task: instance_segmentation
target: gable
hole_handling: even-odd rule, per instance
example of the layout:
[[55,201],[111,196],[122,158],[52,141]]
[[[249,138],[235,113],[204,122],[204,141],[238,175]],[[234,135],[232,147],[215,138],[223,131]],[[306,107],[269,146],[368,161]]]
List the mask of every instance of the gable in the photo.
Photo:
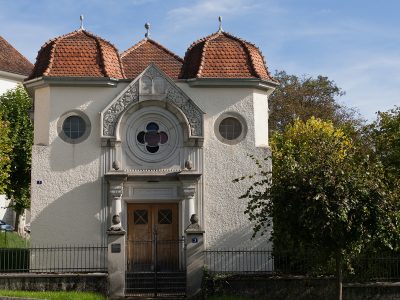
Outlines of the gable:
[[189,137],[203,137],[203,113],[191,99],[164,73],[153,64],[151,64],[136,78],[116,97],[112,101],[101,113],[102,138],[112,138],[117,139],[117,129],[119,121],[125,112],[134,105],[144,101],[157,101],[165,103],[168,106],[176,113],[182,115],[184,120],[188,127],[188,133]]

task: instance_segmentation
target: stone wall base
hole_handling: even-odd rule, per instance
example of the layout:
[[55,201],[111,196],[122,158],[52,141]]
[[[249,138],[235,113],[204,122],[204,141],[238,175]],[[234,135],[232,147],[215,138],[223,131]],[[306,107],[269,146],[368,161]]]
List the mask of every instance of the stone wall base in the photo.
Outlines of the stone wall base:
[[2,274],[0,277],[0,289],[17,290],[46,291],[86,291],[95,292],[107,295],[108,291],[108,283],[107,274],[94,274]]
[[[204,287],[203,291],[209,296],[214,295],[231,295],[247,297],[251,299],[276,300],[336,300],[336,282],[334,278],[277,277],[235,276],[233,277],[222,277],[211,279],[206,279],[204,283]],[[382,282],[378,283],[369,283],[343,284],[343,299],[360,300],[394,300],[400,299],[400,282]]]

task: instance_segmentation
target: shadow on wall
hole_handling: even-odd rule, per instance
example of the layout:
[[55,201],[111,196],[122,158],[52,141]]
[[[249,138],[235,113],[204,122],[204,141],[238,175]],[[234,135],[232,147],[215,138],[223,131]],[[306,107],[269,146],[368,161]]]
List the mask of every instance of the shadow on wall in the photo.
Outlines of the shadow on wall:
[[[43,245],[68,244],[77,245],[101,244],[101,232],[102,224],[100,216],[101,208],[101,182],[99,178],[97,181],[82,184],[78,187],[70,191],[63,194],[51,203],[44,207],[42,211],[36,216],[32,216],[31,227],[32,244]],[[45,201],[48,199],[37,199]]]
[[76,144],[71,144],[64,142],[59,136],[54,140],[51,146],[50,153],[50,166],[52,171],[67,171],[72,169],[78,166],[87,165],[95,161],[100,160],[101,152],[100,140],[94,137],[98,131],[92,128],[90,135],[86,140],[80,143]]
[[11,203],[11,200],[7,199],[6,195],[0,195],[0,220],[2,220],[8,224],[14,225],[15,215],[14,211],[13,209],[9,207]]
[[261,248],[267,250],[272,250],[272,242],[269,242],[270,234],[266,234],[263,236],[257,236],[256,238],[252,238],[253,229],[251,224],[244,226],[239,229],[232,230],[225,233],[222,237],[211,242],[206,248],[213,249],[241,249],[252,250]]

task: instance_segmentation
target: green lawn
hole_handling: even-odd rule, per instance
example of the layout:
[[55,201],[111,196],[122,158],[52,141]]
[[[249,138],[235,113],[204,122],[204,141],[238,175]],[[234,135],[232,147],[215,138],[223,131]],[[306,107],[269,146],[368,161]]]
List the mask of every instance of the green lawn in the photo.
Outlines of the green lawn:
[[29,246],[29,241],[20,237],[16,232],[14,232],[0,231],[0,248],[28,248]]
[[87,292],[78,292],[74,291],[66,292],[54,292],[46,291],[42,292],[38,291],[18,291],[4,290],[0,290],[0,296],[17,297],[22,297],[39,299],[58,300],[105,300],[106,297],[95,293]]
[[233,296],[225,295],[223,296],[213,296],[206,298],[209,300],[250,300],[250,298],[241,297],[237,296]]

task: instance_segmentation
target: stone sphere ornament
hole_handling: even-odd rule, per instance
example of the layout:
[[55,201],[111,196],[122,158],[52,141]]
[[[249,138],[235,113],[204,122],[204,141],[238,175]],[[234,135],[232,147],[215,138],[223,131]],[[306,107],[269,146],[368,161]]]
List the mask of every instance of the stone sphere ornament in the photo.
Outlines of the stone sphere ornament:
[[118,160],[114,161],[112,164],[112,168],[115,170],[119,170],[120,168],[120,164]]
[[120,222],[120,216],[118,215],[114,215],[112,219],[112,223],[115,225],[120,224],[121,220]]
[[185,163],[185,167],[187,170],[191,170],[193,168],[193,164],[190,160],[186,160]]
[[199,223],[199,219],[197,215],[198,214],[192,214],[190,220],[191,224],[197,224]]

